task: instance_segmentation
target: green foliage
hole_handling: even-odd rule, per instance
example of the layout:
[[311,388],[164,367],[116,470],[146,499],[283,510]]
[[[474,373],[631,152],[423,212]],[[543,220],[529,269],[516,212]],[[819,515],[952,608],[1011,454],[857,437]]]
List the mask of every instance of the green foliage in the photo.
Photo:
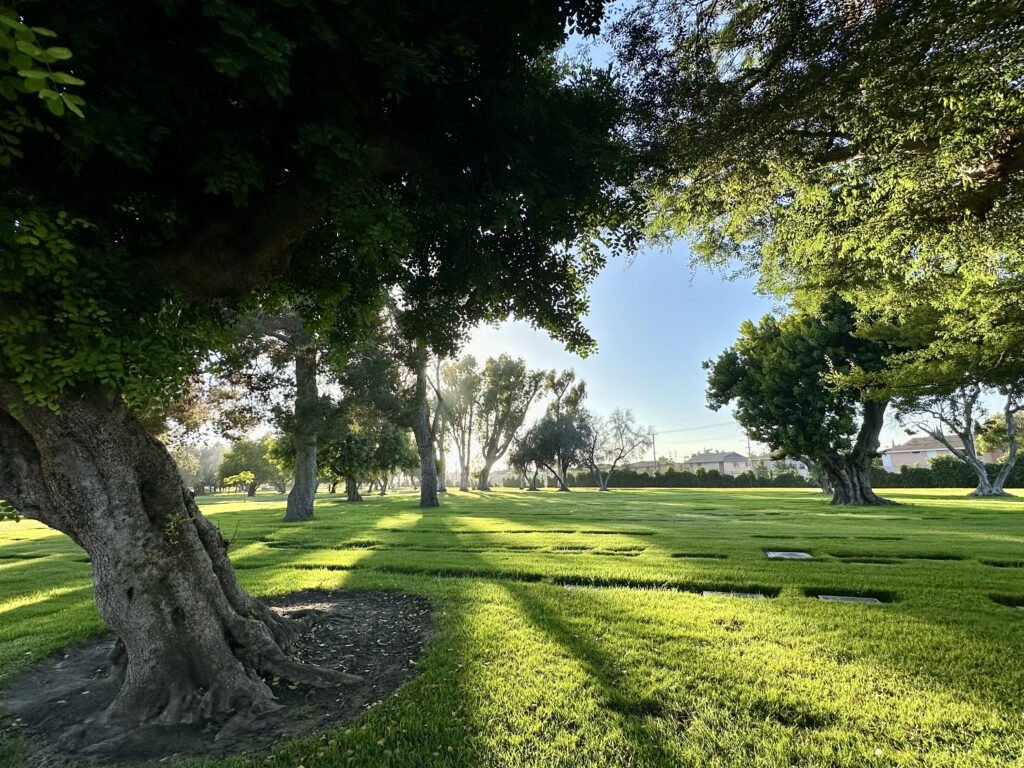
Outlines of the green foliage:
[[5,501],[0,500],[0,522],[7,520],[16,522],[20,520],[21,517],[17,510]]
[[[872,468],[872,486],[880,488],[975,488],[978,484],[978,477],[971,466],[953,456],[946,455],[929,459],[928,466],[912,466],[904,465],[895,473],[884,470],[880,464]],[[1024,466],[1015,465],[1009,474],[1004,484],[1006,488],[1024,488]],[[986,464],[987,473],[990,479],[995,479],[1003,464]]]
[[[1009,447],[1009,438],[1005,416],[1001,414],[992,414],[984,423],[977,437],[977,447],[980,453],[987,453],[991,451],[1007,451]],[[1016,413],[1013,417],[1018,435],[1024,433],[1024,413]]]
[[748,320],[743,323],[739,340],[716,360],[703,363],[709,372],[707,390],[708,404],[714,411],[735,402],[734,416],[751,437],[768,445],[776,455],[799,460],[806,456],[812,459],[842,454],[850,450],[858,430],[859,405],[872,393],[854,388],[837,389],[828,385],[826,377],[835,372],[856,370],[877,371],[882,367],[886,346],[852,336],[855,326],[852,308],[843,301],[833,300],[823,307],[821,314],[796,313],[779,320],[771,315],[765,315],[757,325]]
[[232,475],[224,477],[222,481],[224,486],[243,486],[247,487],[255,482],[255,476],[253,472],[248,471],[245,471]]
[[475,416],[481,453],[485,462],[489,464],[503,457],[523,424],[529,408],[540,392],[545,382],[545,371],[529,371],[521,358],[515,359],[504,353],[497,358],[488,358],[483,369]]
[[258,485],[265,483],[284,484],[287,478],[279,465],[273,461],[270,454],[275,441],[270,436],[259,441],[247,440],[237,441],[223,454],[217,475],[223,478],[249,472],[254,476],[252,481]]
[[987,346],[993,360],[1003,353],[1018,361],[1023,317],[1019,304],[1024,257],[1019,234],[1024,216],[1024,135],[1020,127],[1024,118],[1024,34],[1018,10],[998,0],[934,0],[859,4],[749,1],[677,3],[670,1],[641,4],[619,24],[618,47],[632,77],[637,123],[658,158],[643,183],[654,211],[655,233],[692,235],[696,257],[709,264],[741,263],[760,274],[762,289],[781,295],[795,290],[809,306],[838,292],[867,314],[929,325],[927,361],[939,365],[951,352],[967,355]]
[[[74,77],[88,82],[89,119],[62,122],[60,138],[35,131],[24,161],[6,167],[0,188],[0,217],[15,224],[0,234],[0,376],[6,408],[23,402],[54,407],[62,393],[84,386],[127,397],[138,410],[172,398],[212,351],[231,344],[226,328],[257,307],[298,304],[332,345],[347,346],[355,326],[372,324],[383,295],[399,284],[411,327],[435,349],[449,349],[480,318],[525,317],[582,350],[593,344],[578,318],[586,308],[585,285],[603,260],[596,243],[629,229],[630,200],[618,192],[629,173],[629,153],[614,128],[622,113],[612,79],[602,71],[558,67],[551,58],[571,27],[593,30],[603,4],[597,0],[543,1],[525,11],[515,2],[409,8],[396,0],[351,7],[328,0],[306,3],[298,14],[292,0],[273,0],[253,10],[227,0],[87,4],[56,0],[31,9],[74,55]],[[78,109],[72,81],[54,69],[41,80],[34,66],[18,77],[59,86],[38,91],[51,104]],[[46,65],[64,59],[66,50],[41,48],[31,53]],[[4,38],[32,35],[5,13]]]
[[53,116],[62,117],[66,109],[79,117],[85,117],[80,107],[85,103],[82,97],[69,91],[68,87],[82,86],[85,82],[54,65],[72,58],[72,52],[64,47],[47,45],[45,40],[57,37],[54,32],[46,28],[30,26],[12,8],[0,6],[0,96],[6,104],[0,108],[0,167],[9,166],[13,160],[24,158],[21,139],[24,132],[55,133],[49,125],[34,114],[24,103],[25,98],[33,94],[42,102]]

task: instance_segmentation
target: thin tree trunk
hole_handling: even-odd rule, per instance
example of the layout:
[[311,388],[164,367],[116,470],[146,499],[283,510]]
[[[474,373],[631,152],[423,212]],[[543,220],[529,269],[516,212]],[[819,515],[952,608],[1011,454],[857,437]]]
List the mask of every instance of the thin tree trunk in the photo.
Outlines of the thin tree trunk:
[[295,431],[292,437],[295,454],[295,480],[288,497],[284,521],[291,522],[312,520],[314,515],[313,508],[318,476],[317,457],[317,415],[319,399],[316,375],[318,354],[315,348],[301,348],[295,356],[295,376],[296,388],[295,411]]
[[537,479],[539,474],[539,470],[535,470],[529,482],[528,491],[537,491]]
[[[426,378],[427,354],[423,344],[419,341],[417,352],[419,357],[417,364],[416,394],[418,405],[418,414],[414,426],[414,435],[420,460],[420,508],[431,508],[439,506],[437,491],[437,471],[434,452],[434,431],[431,429]],[[435,427],[437,419],[435,414]]]
[[381,483],[380,490],[378,496],[385,496],[388,490],[388,486],[389,478],[385,475]]
[[110,706],[83,723],[76,733],[65,735],[70,744],[94,743],[121,736],[141,724],[180,724],[210,720],[221,724],[234,717],[242,718],[274,708],[273,694],[259,675],[275,675],[295,681],[332,685],[352,678],[294,662],[285,653],[296,633],[295,624],[273,613],[239,586],[227,556],[227,542],[196,506],[165,447],[149,434],[120,400],[66,396],[59,413],[26,406],[17,420],[0,410],[0,496],[25,515],[67,534],[91,556],[96,604],[102,618],[123,643],[120,691]]

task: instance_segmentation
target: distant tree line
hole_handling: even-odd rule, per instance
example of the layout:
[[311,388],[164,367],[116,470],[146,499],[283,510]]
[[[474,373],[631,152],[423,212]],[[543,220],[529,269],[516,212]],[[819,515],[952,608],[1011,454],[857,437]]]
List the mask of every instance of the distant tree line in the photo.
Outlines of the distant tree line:
[[[656,472],[652,475],[646,472],[639,473],[627,468],[612,470],[607,477],[607,488],[642,488],[653,487],[676,488],[734,488],[757,487],[796,487],[801,488],[816,487],[815,483],[791,470],[772,473],[748,471],[737,475],[724,474],[716,470],[678,471],[671,466],[664,472]],[[566,474],[565,483],[568,488],[581,488],[600,487],[591,471],[582,470],[575,474],[571,472]],[[503,482],[503,486],[513,488],[520,487],[520,478],[511,474]],[[547,487],[555,488],[559,487],[558,479],[549,475],[545,482]]]

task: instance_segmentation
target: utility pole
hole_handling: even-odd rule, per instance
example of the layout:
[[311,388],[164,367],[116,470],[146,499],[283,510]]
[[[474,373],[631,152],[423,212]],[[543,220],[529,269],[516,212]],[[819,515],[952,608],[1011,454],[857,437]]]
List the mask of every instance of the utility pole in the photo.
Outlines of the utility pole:
[[655,438],[656,433],[652,430],[651,432],[652,448],[654,454],[654,458],[655,472],[659,471],[658,470],[658,463],[656,447]]

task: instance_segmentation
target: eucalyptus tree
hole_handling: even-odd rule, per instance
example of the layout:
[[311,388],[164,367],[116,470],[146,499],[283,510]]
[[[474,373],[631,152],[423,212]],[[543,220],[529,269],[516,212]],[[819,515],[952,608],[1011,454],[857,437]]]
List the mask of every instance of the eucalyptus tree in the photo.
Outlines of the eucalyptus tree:
[[524,361],[503,354],[496,358],[489,358],[484,365],[479,401],[475,417],[479,432],[480,448],[483,460],[478,485],[480,491],[489,491],[489,477],[492,466],[505,455],[524,422],[529,408],[544,387],[546,372],[528,370]]
[[221,537],[185,490],[173,459],[134,414],[171,400],[213,350],[230,343],[232,323],[271,301],[303,302],[329,312],[342,305],[372,323],[377,302],[347,301],[359,284],[400,287],[409,307],[422,312],[414,326],[434,347],[479,316],[522,315],[579,350],[593,344],[578,318],[586,306],[584,286],[602,262],[595,236],[621,226],[631,202],[617,191],[634,163],[616,126],[620,103],[608,73],[556,67],[550,57],[571,30],[594,33],[603,9],[599,0],[410,5],[393,0],[355,2],[273,0],[243,9],[228,0],[118,3],[53,0],[23,8],[33,25],[54,29],[71,56],[60,68],[81,85],[83,119],[59,108],[37,119],[43,130],[25,130],[0,179],[0,337],[0,499],[23,515],[67,533],[90,553],[99,613],[126,648],[115,701],[65,739],[96,742],[121,737],[140,724],[242,720],[275,705],[267,676],[320,685],[344,684],[350,676],[297,661],[287,653],[300,628],[242,590]]
[[441,387],[445,426],[455,445],[460,467],[460,491],[469,491],[470,462],[472,457],[474,416],[482,381],[477,361],[472,355],[466,355],[459,360],[444,364],[441,369]]
[[877,457],[884,414],[890,398],[886,391],[869,385],[836,387],[826,377],[855,369],[871,373],[883,369],[890,346],[850,335],[856,327],[851,306],[835,298],[816,313],[797,312],[779,320],[768,314],[758,323],[743,322],[738,340],[715,360],[703,363],[708,373],[707,404],[714,411],[735,402],[734,417],[751,437],[768,445],[776,456],[802,460],[805,456],[826,473],[833,489],[832,504],[871,505],[891,503],[873,493],[870,476],[871,462]]

